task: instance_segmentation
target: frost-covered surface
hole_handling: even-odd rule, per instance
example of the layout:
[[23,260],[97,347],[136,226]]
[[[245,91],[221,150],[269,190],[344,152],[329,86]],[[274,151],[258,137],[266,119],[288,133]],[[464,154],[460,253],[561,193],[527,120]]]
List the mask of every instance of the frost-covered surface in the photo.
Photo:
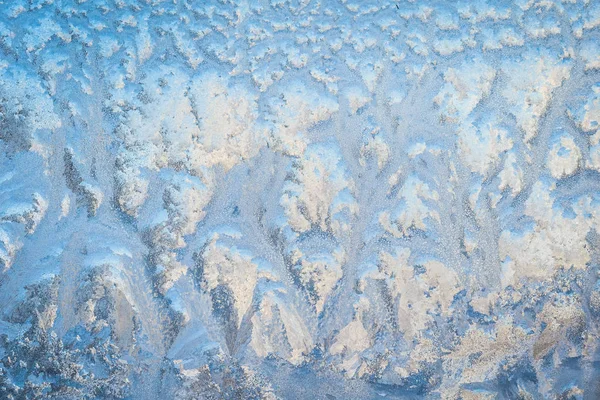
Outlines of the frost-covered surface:
[[595,0],[435,1],[338,0],[0,0],[0,399],[58,398],[199,399],[599,399],[600,390],[600,2]]

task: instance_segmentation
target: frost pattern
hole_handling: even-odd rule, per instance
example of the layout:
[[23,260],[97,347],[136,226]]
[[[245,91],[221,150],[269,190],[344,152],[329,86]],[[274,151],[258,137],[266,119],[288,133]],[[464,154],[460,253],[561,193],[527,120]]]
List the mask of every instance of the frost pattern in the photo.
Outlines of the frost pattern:
[[193,0],[0,0],[0,399],[76,398],[173,399],[373,399],[377,398],[480,399],[600,399],[600,269],[600,2],[594,0],[434,1],[269,0],[265,1]]

